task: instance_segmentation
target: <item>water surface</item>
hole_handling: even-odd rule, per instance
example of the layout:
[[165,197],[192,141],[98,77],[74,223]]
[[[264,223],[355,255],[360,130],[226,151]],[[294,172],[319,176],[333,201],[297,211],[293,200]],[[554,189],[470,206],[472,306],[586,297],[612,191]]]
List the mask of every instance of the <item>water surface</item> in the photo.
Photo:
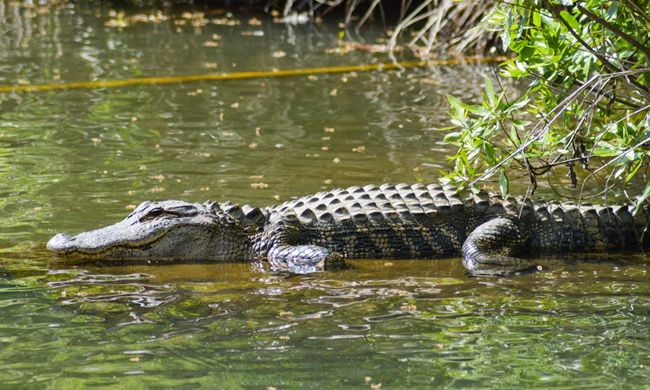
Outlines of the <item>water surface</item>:
[[[118,264],[76,263],[55,258],[44,250],[44,243],[57,232],[77,233],[120,220],[143,200],[232,201],[262,206],[327,189],[372,183],[433,181],[453,163],[445,159],[454,149],[442,142],[448,118],[445,95],[451,93],[467,101],[479,99],[483,77],[494,74],[489,65],[460,66],[191,83],[0,93],[0,387],[9,388],[284,388],[479,388],[633,388],[648,386],[650,303],[645,254],[567,255],[537,259],[546,271],[509,278],[469,278],[457,258],[437,261],[352,261],[350,269],[288,279],[262,272],[246,264]],[[363,50],[333,54],[340,28],[333,22],[295,26],[278,25],[266,16],[233,15],[196,8],[172,13],[169,20],[138,21],[156,10],[129,10],[123,17],[108,9],[75,4],[22,6],[0,1],[0,85],[36,85],[136,78],[187,76],[221,72],[260,71],[389,62],[387,55]],[[382,30],[373,27],[354,36],[359,43],[381,43]],[[553,191],[542,185],[540,193],[552,197]],[[398,59],[412,58],[406,51]]]

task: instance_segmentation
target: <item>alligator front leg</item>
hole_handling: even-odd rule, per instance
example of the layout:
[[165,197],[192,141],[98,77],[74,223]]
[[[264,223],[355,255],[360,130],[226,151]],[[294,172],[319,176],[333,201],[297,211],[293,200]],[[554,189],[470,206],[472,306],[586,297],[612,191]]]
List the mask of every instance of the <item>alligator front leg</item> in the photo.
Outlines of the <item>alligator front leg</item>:
[[286,245],[277,245],[269,250],[267,257],[274,271],[287,272],[294,274],[305,274],[317,272],[342,266],[344,263],[343,256],[338,253],[332,253],[326,248],[314,245],[300,245],[296,246]]
[[502,276],[531,269],[535,266],[527,260],[511,256],[511,255],[522,252],[529,246],[531,231],[521,227],[518,220],[499,216],[480,225],[470,233],[462,247],[463,263],[471,274],[479,276]]

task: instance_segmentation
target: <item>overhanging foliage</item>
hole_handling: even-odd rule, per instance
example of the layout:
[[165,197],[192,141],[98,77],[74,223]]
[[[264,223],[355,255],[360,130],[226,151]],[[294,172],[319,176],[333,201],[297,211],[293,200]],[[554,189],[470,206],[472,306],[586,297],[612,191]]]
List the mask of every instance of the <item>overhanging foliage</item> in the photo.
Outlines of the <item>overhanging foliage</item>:
[[[510,78],[530,80],[529,88],[516,101],[507,100],[505,91],[497,92],[487,78],[482,105],[466,105],[449,96],[455,131],[446,136],[446,140],[458,146],[455,170],[446,175],[445,181],[471,187],[478,181],[499,174],[502,194],[508,196],[508,177],[527,175],[530,182],[530,192],[534,192],[538,177],[561,165],[567,166],[573,186],[597,179],[606,191],[615,186],[629,188],[648,181],[644,176],[650,162],[648,147],[650,140],[650,2],[595,0],[583,1],[516,0],[499,3],[485,22],[487,27],[500,32],[504,49],[515,53],[514,58],[502,65],[500,76]],[[638,205],[650,195],[650,184],[638,190]],[[578,175],[575,164],[580,164],[584,170]]]

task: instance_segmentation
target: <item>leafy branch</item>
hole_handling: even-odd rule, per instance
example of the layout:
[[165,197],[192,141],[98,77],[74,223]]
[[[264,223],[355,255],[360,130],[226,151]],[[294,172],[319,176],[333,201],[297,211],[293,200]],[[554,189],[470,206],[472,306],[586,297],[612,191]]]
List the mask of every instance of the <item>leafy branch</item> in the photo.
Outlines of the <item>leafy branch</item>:
[[[485,22],[488,27],[499,31],[504,48],[515,54],[514,58],[502,65],[500,77],[529,81],[528,89],[510,103],[506,97],[506,89],[496,92],[491,81],[486,78],[482,104],[466,105],[452,97],[448,96],[454,130],[444,138],[459,148],[452,158],[455,162],[454,170],[445,174],[443,181],[474,189],[478,181],[489,179],[498,173],[501,191],[505,197],[509,195],[509,177],[528,177],[530,194],[536,190],[538,176],[551,174],[557,166],[566,166],[573,188],[582,180],[581,189],[588,180],[596,180],[605,187],[604,194],[615,186],[627,186],[639,181],[647,182],[642,176],[650,165],[650,48],[650,2],[599,0],[572,1],[531,0],[515,0],[509,3],[500,2]],[[636,198],[638,205],[650,197],[650,183]],[[574,167],[579,163],[583,169],[579,173]],[[603,173],[608,176],[602,184]]]

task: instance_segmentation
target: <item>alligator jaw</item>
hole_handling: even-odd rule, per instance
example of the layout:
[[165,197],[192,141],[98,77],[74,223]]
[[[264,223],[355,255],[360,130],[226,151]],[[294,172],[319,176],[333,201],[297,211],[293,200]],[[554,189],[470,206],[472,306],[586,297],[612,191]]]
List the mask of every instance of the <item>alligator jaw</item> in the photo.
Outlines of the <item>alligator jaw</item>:
[[100,259],[104,258],[107,259],[114,258],[110,255],[117,247],[89,249],[77,247],[76,238],[75,236],[71,236],[63,233],[59,233],[48,241],[46,248],[57,256],[64,258],[89,259]]
[[[46,245],[47,249],[62,257],[81,258],[123,258],[126,254],[116,255],[117,252],[127,252],[132,251],[140,247],[145,247],[151,245],[169,231],[158,231],[156,235],[152,235],[137,243],[126,240],[120,240],[120,237],[115,237],[115,233],[123,229],[115,229],[113,226],[106,228],[82,233],[76,236],[60,233],[51,238]],[[111,234],[105,230],[112,228]]]

